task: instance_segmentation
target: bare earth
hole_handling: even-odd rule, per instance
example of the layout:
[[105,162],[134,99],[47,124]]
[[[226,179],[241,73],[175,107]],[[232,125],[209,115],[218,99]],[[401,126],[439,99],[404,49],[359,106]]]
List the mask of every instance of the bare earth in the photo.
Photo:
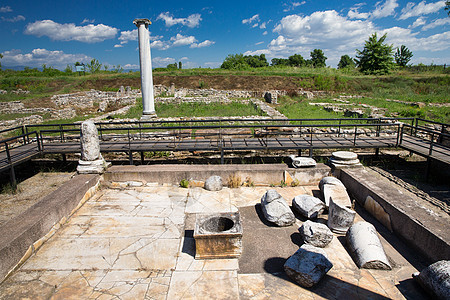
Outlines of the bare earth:
[[14,194],[8,193],[0,193],[0,225],[17,216],[36,203],[43,197],[57,189],[63,184],[73,177],[74,173],[50,172],[52,173],[40,173],[22,182],[18,186],[18,193]]

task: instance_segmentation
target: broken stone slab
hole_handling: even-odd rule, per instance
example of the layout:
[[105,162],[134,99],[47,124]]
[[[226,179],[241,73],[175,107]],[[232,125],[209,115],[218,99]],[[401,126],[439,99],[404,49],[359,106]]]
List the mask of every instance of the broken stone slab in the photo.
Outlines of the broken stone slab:
[[294,168],[314,167],[318,164],[316,162],[313,158],[305,157],[301,157],[293,155],[290,155],[289,158],[291,159],[291,163]]
[[330,200],[329,212],[327,224],[331,231],[335,233],[344,234],[347,232],[348,228],[352,225],[355,218],[356,212],[346,206],[342,206],[334,202],[333,197]]
[[330,176],[325,176],[327,177],[323,177],[319,183],[319,187],[321,191],[322,189],[325,184],[338,185],[344,186],[344,185],[338,178]]
[[218,191],[222,189],[223,187],[223,182],[221,177],[216,175],[208,178],[205,182],[204,187],[206,190],[213,191]]
[[325,208],[325,204],[319,199],[315,197],[308,195],[297,195],[299,196],[295,196],[292,202],[294,208],[303,216],[310,219],[317,218],[319,214],[323,212]]
[[354,224],[347,230],[346,236],[347,244],[350,250],[350,253],[359,268],[392,270],[392,269],[390,264],[374,226],[370,223],[362,221]]
[[81,135],[80,139],[81,145],[81,160],[86,161],[94,161],[102,158],[100,152],[100,147],[99,143],[98,132],[94,122],[87,120],[89,121],[84,121],[81,125]]
[[426,291],[439,299],[450,299],[450,260],[442,260],[434,263],[422,270],[421,273],[417,272],[412,275],[413,277]]
[[276,190],[272,189],[273,190],[269,190],[262,196],[261,201],[262,210],[265,217],[268,221],[274,223],[279,226],[283,227],[292,225],[295,221],[295,217],[286,201]]
[[303,287],[311,287],[317,284],[333,266],[333,265],[328,259],[327,255],[323,249],[306,244],[304,244],[285,262],[284,269],[287,275]]
[[392,232],[392,228],[391,223],[390,216],[379,203],[370,196],[367,196],[365,201],[364,204],[364,208],[387,228]]
[[326,185],[323,185],[322,191],[325,203],[325,204],[328,208],[330,204],[330,199],[333,198],[334,202],[342,206],[344,206],[351,209],[352,205],[351,200],[349,196],[345,187],[340,185],[324,184]]
[[322,248],[327,246],[333,238],[333,234],[329,228],[326,225],[308,220],[308,221],[304,222],[302,226],[298,229],[302,237],[304,242],[313,246]]

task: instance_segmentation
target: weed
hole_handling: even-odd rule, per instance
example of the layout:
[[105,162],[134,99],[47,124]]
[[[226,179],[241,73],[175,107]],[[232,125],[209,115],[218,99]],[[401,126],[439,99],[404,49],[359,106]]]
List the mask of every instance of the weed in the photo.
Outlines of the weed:
[[180,187],[187,188],[189,187],[189,181],[185,179],[182,179],[180,182]]
[[285,181],[283,180],[282,179],[280,183],[280,187],[283,187],[281,188],[287,187],[287,185]]
[[208,87],[207,82],[206,84],[203,80],[199,80],[199,88],[202,89],[207,89]]
[[244,182],[243,181],[243,186],[248,187],[254,187],[254,183],[250,176],[247,176]]
[[148,151],[144,152],[144,157],[147,158],[156,158],[169,157],[171,153],[170,151]]
[[238,175],[234,173],[230,175],[229,175],[227,179],[227,183],[228,187],[232,188],[236,188],[240,187],[242,183],[241,181],[241,177]]
[[291,187],[295,187],[300,185],[300,183],[298,179],[296,179],[291,182]]
[[14,186],[10,183],[6,183],[8,184],[3,185],[1,189],[1,193],[4,194],[16,194],[21,192],[21,188],[18,186]]

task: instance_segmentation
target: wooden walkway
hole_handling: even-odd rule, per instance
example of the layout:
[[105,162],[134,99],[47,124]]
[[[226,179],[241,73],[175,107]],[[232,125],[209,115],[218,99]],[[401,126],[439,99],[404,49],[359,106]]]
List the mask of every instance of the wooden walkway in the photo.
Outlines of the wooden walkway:
[[[167,151],[210,151],[257,150],[333,149],[346,148],[392,148],[397,147],[397,135],[375,137],[358,135],[356,139],[353,135],[349,137],[339,136],[318,136],[309,137],[281,137],[259,138],[235,138],[213,139],[202,138],[192,139],[139,140],[125,141],[100,141],[101,152],[126,152]],[[417,154],[450,164],[450,148],[434,143],[430,154],[430,142],[420,138],[403,134],[401,142],[398,146]],[[15,166],[40,155],[36,142],[10,149],[12,165]],[[59,154],[80,153],[80,142],[44,142],[42,154]],[[0,155],[0,171],[9,170],[10,166],[5,150]]]

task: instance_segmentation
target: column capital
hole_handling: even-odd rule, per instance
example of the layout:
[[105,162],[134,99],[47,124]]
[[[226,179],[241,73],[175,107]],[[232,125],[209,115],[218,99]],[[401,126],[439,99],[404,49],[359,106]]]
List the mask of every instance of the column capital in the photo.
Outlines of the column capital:
[[138,27],[142,24],[144,24],[148,26],[149,25],[151,25],[151,21],[149,19],[143,18],[145,19],[136,19],[133,21],[133,25],[134,24]]

